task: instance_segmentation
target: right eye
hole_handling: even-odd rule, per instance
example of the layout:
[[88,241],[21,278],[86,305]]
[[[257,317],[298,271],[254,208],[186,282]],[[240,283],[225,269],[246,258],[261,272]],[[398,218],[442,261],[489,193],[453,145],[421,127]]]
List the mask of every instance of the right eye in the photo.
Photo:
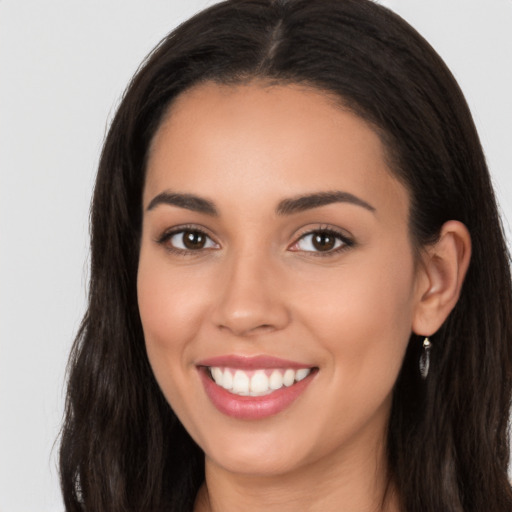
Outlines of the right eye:
[[164,234],[158,241],[166,246],[170,249],[180,252],[193,252],[208,249],[214,249],[219,247],[217,243],[212,240],[207,234],[200,230],[196,229],[183,229],[178,231],[174,231]]

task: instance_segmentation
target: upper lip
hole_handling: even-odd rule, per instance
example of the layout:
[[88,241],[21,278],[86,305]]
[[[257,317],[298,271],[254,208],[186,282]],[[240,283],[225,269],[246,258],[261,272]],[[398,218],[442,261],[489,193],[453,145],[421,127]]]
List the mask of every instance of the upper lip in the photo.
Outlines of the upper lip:
[[230,355],[223,355],[202,360],[197,363],[197,366],[216,367],[225,367],[251,370],[252,369],[283,368],[299,369],[306,368],[310,368],[314,367],[311,365],[267,355],[252,356]]

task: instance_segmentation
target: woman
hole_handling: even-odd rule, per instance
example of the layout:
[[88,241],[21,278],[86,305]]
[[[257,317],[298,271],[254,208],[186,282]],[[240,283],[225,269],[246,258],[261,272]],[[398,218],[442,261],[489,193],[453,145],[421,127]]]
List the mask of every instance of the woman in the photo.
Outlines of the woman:
[[511,381],[511,283],[506,248],[482,151],[467,105],[451,74],[429,45],[399,17],[367,0],[240,0],[220,3],[192,18],[163,40],[130,83],[106,139],[96,183],[92,212],[92,262],[89,307],[72,353],[66,418],[61,447],[62,486],[67,510],[188,510],[205,511],[256,510],[509,511],[512,494],[507,478],[508,456],[507,428]]

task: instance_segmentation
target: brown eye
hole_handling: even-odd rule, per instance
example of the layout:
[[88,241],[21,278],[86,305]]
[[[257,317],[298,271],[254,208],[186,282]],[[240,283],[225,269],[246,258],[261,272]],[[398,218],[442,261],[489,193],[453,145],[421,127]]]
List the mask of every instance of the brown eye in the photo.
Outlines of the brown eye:
[[321,233],[316,233],[312,234],[312,244],[315,249],[319,251],[328,251],[334,248],[336,243],[336,238],[330,233],[323,232]]
[[170,248],[179,250],[180,251],[199,251],[205,249],[219,248],[218,246],[210,237],[200,230],[188,229],[175,232],[164,236],[160,241],[160,242],[170,246]]
[[182,235],[183,244],[187,249],[191,250],[195,250],[204,248],[206,241],[206,236],[200,232],[194,231],[185,231]]
[[317,230],[305,234],[292,246],[291,250],[304,252],[317,253],[332,253],[334,254],[340,250],[347,248],[353,245],[352,241],[341,234],[331,230]]

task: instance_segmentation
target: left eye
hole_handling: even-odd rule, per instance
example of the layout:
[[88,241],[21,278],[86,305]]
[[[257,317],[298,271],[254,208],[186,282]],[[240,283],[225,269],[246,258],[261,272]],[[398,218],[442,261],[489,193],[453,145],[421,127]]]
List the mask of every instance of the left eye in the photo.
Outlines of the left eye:
[[217,244],[203,232],[195,230],[185,230],[178,232],[176,232],[168,238],[168,243],[174,248],[186,251],[192,251],[212,248],[216,248]]
[[308,252],[331,252],[348,244],[341,235],[330,231],[316,231],[304,235],[294,244],[293,249]]

